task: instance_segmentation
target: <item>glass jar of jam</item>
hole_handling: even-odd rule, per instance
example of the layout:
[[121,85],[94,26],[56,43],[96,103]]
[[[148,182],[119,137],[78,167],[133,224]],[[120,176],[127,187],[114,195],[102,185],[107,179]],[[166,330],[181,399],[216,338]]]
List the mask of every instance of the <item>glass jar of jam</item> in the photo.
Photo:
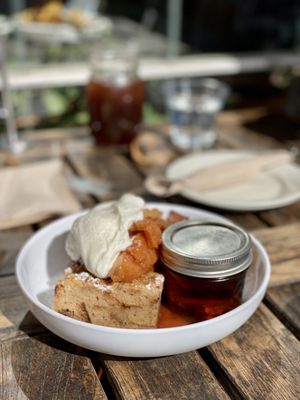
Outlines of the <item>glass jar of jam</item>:
[[142,112],[145,90],[144,83],[137,77],[137,51],[135,47],[125,46],[123,48],[117,47],[97,52],[91,57],[92,72],[91,79],[86,88],[87,107],[90,115],[90,129],[97,145],[120,145],[129,144],[139,131],[142,118]]
[[210,319],[233,309],[241,304],[246,271],[252,262],[252,245],[250,236],[243,230],[235,225],[211,222],[190,221],[186,220],[170,226],[164,232],[162,238],[162,260],[165,278],[164,300],[169,307],[185,315],[193,317],[198,321]]

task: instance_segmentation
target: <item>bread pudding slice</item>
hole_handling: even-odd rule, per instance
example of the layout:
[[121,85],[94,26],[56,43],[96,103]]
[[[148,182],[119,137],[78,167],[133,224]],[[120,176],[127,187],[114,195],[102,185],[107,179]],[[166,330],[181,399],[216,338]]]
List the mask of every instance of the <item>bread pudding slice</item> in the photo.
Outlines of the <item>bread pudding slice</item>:
[[130,328],[155,328],[157,323],[164,281],[164,276],[155,272],[155,266],[159,258],[159,248],[163,230],[177,219],[182,217],[174,214],[165,219],[159,209],[146,209],[144,200],[131,194],[125,194],[118,200],[109,202],[98,205],[75,220],[66,240],[66,249],[67,253],[74,264],[67,272],[65,277],[56,284],[53,308],[60,313],[64,314],[76,319],[100,325]]
[[86,269],[78,264],[76,264],[71,268],[67,269],[65,278],[59,281],[56,286],[53,308],[60,313],[79,320],[99,325],[127,328],[156,328],[158,317],[164,280],[163,275],[155,272],[149,272],[130,282],[114,282],[110,279],[103,279],[95,277],[89,273]]

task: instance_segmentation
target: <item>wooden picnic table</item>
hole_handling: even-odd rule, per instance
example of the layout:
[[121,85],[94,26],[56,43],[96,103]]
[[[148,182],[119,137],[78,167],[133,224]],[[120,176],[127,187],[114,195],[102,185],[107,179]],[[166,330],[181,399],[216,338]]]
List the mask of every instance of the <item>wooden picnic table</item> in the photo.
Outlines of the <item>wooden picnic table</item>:
[[[14,274],[14,265],[17,252],[30,236],[49,221],[45,221],[33,225],[0,231],[0,399],[86,399],[236,399],[300,399],[300,309],[299,305],[300,281],[300,202],[275,210],[259,212],[217,212],[231,219],[256,235],[268,251],[272,264],[272,274],[268,291],[260,307],[247,323],[231,335],[220,341],[200,350],[174,356],[146,359],[129,359],[92,352],[66,342],[50,332],[33,317],[23,299]],[[86,129],[55,129],[27,134],[26,138],[35,144],[19,156],[12,157],[4,152],[0,153],[1,168],[8,164],[29,162],[56,157],[61,158],[69,170],[83,178],[102,178],[104,171],[114,183],[115,197],[130,189],[150,199],[154,199],[143,189],[143,173],[126,154],[103,151],[92,146]],[[259,133],[246,122],[253,121],[260,115],[261,110],[251,111],[225,113],[220,117],[217,147],[235,149],[264,149],[287,148],[287,143]],[[91,206],[100,200],[95,196],[81,193],[77,195],[84,208]],[[179,196],[173,196],[167,201],[202,207]],[[300,140],[294,140],[293,144],[299,146]]]

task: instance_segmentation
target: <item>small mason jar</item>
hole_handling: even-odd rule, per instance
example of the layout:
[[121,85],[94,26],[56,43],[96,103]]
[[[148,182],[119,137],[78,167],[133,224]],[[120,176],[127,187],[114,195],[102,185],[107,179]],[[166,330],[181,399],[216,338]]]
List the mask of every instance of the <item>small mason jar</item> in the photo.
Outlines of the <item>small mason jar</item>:
[[87,106],[90,116],[90,129],[97,145],[124,145],[129,144],[134,137],[138,134],[142,120],[142,113],[145,91],[145,86],[143,81],[138,78],[137,71],[138,65],[137,48],[134,46],[114,46],[110,49],[95,52],[91,58],[91,77],[86,89]]
[[241,304],[246,272],[253,259],[251,238],[244,230],[232,224],[194,221],[185,220],[170,226],[164,232],[162,238],[162,260],[165,278],[164,298],[167,304],[176,311],[194,318],[198,321],[210,319],[229,311]]

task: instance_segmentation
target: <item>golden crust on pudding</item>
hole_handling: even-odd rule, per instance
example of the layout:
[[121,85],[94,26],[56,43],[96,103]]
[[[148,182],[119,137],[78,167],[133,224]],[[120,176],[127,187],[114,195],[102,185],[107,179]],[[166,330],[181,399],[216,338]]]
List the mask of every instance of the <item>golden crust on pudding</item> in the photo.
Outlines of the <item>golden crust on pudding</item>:
[[89,322],[99,325],[129,328],[153,328],[157,326],[160,305],[164,279],[163,275],[153,272],[149,272],[129,283],[125,282],[114,282],[109,279],[102,279],[94,277],[81,266],[76,263],[72,268],[68,268],[66,277],[58,282],[55,289],[55,296],[53,308],[60,313],[82,321]]

